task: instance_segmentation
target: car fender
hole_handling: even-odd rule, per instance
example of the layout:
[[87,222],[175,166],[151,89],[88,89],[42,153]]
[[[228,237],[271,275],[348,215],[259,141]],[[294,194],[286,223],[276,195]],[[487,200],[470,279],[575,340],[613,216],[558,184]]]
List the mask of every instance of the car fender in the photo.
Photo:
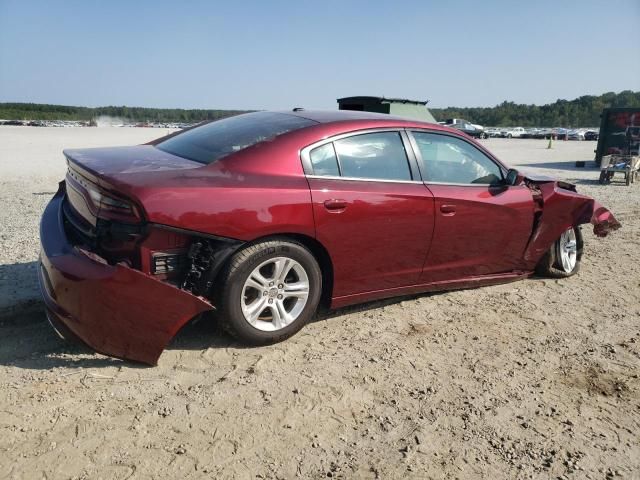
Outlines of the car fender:
[[577,193],[573,185],[565,182],[551,181],[543,177],[534,178],[526,177],[525,182],[532,192],[537,207],[532,234],[525,251],[524,260],[527,269],[533,269],[540,259],[551,247],[564,231],[572,226],[591,223],[593,227],[594,234],[601,238],[622,226],[610,211],[590,197]]

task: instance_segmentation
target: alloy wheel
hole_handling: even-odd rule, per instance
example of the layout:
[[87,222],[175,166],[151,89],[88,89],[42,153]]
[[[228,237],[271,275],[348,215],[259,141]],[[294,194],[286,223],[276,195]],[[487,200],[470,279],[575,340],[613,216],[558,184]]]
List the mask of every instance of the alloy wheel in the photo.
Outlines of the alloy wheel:
[[295,321],[303,311],[308,299],[310,291],[309,279],[306,271],[300,263],[288,257],[276,257],[265,261],[256,267],[247,278],[242,289],[241,306],[243,314],[248,323],[258,330],[267,331],[274,331],[281,330]]
[[577,259],[577,242],[574,229],[571,227],[563,233],[557,243],[557,256],[561,267],[567,274],[573,271],[576,265]]

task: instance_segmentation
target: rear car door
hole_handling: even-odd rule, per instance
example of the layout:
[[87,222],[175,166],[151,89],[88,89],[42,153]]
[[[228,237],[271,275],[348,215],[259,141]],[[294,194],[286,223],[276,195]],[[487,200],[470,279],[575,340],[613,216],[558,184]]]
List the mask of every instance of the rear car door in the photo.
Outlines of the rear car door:
[[467,140],[457,136],[426,131],[411,131],[411,139],[425,184],[434,195],[435,203],[435,227],[432,245],[421,276],[421,283],[438,282],[476,276],[511,272],[521,268],[524,250],[532,231],[534,207],[531,191],[525,185],[509,186],[504,182],[505,169],[487,154]]
[[434,225],[434,201],[430,192],[421,181],[415,159],[406,134],[402,129],[363,131],[337,136],[317,143],[302,150],[302,158],[311,192],[317,239],[326,247],[332,259],[334,273],[333,298],[415,284],[418,282],[430,243]]

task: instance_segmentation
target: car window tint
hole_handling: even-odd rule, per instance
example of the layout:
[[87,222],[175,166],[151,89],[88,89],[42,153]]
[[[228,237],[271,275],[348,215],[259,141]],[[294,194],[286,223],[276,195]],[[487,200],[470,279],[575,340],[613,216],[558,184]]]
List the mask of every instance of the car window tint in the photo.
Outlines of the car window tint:
[[185,158],[207,164],[212,163],[219,159],[261,142],[270,140],[281,134],[316,124],[317,122],[301,117],[282,113],[264,112],[256,112],[227,118],[205,124],[181,133],[157,144],[156,147],[161,150]]
[[430,182],[465,184],[484,184],[493,185],[501,183],[503,178],[502,172],[498,165],[478,149],[466,141],[449,136],[419,132],[413,132],[423,162],[425,181]]
[[340,166],[342,176],[347,177],[389,180],[412,180],[407,157],[402,140],[398,132],[381,132],[353,136],[335,141],[334,143]]
[[316,175],[339,176],[339,171],[338,164],[334,148],[333,143],[328,143],[310,151],[310,158],[313,169],[313,173]]

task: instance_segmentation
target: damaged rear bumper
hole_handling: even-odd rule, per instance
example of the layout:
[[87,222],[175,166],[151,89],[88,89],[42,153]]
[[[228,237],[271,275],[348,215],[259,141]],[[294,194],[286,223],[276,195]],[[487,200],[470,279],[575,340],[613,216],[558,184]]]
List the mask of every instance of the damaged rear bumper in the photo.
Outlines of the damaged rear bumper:
[[40,224],[41,252],[38,274],[41,291],[50,321],[58,333],[65,337],[76,337],[99,353],[154,365],[167,344],[183,325],[198,314],[213,309],[212,305],[203,299],[155,279],[139,271],[120,264],[111,266],[94,255],[72,245],[67,239],[62,212],[64,192],[61,188],[47,207]]

